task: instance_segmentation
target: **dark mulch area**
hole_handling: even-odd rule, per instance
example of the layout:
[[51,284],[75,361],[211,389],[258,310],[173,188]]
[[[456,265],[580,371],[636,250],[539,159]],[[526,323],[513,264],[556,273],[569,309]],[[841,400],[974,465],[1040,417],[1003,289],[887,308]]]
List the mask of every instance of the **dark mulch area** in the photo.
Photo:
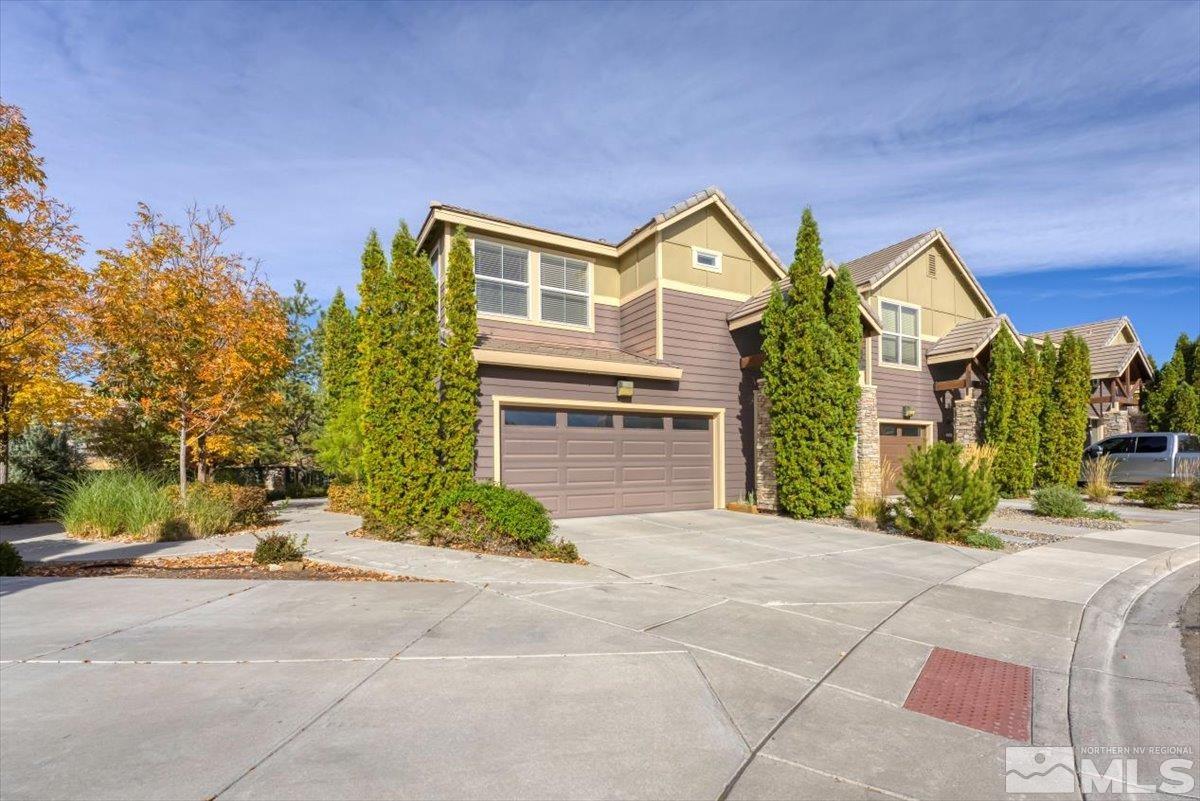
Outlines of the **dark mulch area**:
[[417,582],[423,579],[314,561],[305,559],[300,570],[275,569],[254,563],[250,551],[223,551],[214,553],[174,557],[145,557],[121,560],[38,562],[27,563],[21,573],[25,576],[74,578],[114,576],[186,579],[241,579],[264,580]]

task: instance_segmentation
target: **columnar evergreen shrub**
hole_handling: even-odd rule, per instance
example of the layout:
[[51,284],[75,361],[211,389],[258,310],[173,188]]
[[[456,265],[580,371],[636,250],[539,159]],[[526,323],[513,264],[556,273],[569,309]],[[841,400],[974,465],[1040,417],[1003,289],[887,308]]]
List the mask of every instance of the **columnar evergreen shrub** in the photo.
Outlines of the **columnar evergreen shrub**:
[[984,431],[984,440],[998,448],[994,468],[994,478],[1000,493],[1015,498],[1028,494],[1033,482],[1033,472],[1038,446],[1038,423],[1042,405],[1040,390],[1038,353],[1034,344],[1028,340],[1023,351],[1019,349],[1003,331],[994,341],[990,363]]
[[1060,412],[1054,401],[1053,385],[1058,363],[1058,351],[1053,342],[1047,338],[1040,349],[1039,358],[1038,391],[1040,408],[1039,415],[1039,434],[1034,482],[1037,487],[1054,483],[1053,474],[1055,438],[1049,433],[1056,425],[1055,420]]
[[399,362],[399,400],[396,436],[392,444],[396,450],[399,482],[391,511],[391,522],[410,526],[424,523],[435,508],[439,490],[438,406],[441,351],[437,315],[437,288],[428,257],[416,250],[416,243],[406,224],[402,223],[392,243],[392,265],[398,291],[399,337],[395,344],[394,358]]
[[784,511],[799,517],[840,515],[851,498],[854,430],[857,407],[857,354],[861,339],[861,329],[856,340],[847,319],[846,276],[835,282],[835,290],[827,298],[819,231],[810,209],[805,209],[797,236],[794,258],[789,273],[792,288],[786,298],[774,291],[764,314],[764,390],[770,402],[771,428],[775,448],[779,506]]
[[438,410],[442,468],[446,485],[451,486],[471,480],[474,468],[479,384],[477,365],[472,353],[478,337],[476,310],[474,263],[470,245],[463,228],[459,227],[454,235],[447,263],[444,305],[447,334],[442,357],[441,388],[441,402]]
[[1195,357],[1200,337],[1194,342],[1185,334],[1180,334],[1172,358],[1158,371],[1152,384],[1143,392],[1142,407],[1151,430],[1196,432],[1200,427],[1200,377],[1195,366]]
[[1086,343],[1069,330],[1062,340],[1051,390],[1052,413],[1042,435],[1051,441],[1046,451],[1048,461],[1042,484],[1074,484],[1078,478],[1080,463],[1087,436],[1088,412],[1092,390],[1089,353]]
[[996,507],[999,496],[991,476],[991,466],[985,458],[963,459],[963,448],[957,443],[937,442],[931,446],[914,451],[904,464],[900,486],[904,501],[896,517],[896,523],[903,531],[924,539],[942,542],[965,542],[968,535],[975,533]]
[[386,521],[400,494],[403,477],[399,471],[397,454],[393,444],[398,434],[396,423],[401,405],[397,348],[399,321],[396,281],[375,231],[370,231],[364,250],[359,290],[360,300],[357,317],[359,327],[362,452],[361,460],[365,494],[364,515],[374,521]]
[[359,335],[354,312],[348,308],[343,291],[339,286],[330,304],[323,315],[320,328],[321,346],[321,398],[323,409],[327,418],[335,416],[343,403],[356,395],[359,381],[358,361],[359,357]]

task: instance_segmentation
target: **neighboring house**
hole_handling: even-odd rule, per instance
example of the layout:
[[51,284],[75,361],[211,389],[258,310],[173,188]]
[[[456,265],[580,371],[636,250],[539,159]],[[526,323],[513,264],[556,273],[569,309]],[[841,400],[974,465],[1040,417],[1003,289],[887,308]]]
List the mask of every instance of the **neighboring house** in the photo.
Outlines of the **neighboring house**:
[[[760,320],[772,285],[787,288],[785,266],[722,193],[713,187],[655,216],[616,244],[548,230],[449,205],[434,203],[418,235],[419,246],[430,254],[441,286],[452,233],[462,225],[474,249],[480,337],[476,350],[481,386],[476,472],[480,479],[495,479],[535,495],[558,517],[721,507],[751,493],[767,507],[774,503],[773,462],[766,405],[759,390]],[[974,404],[983,383],[989,344],[1001,329],[1014,333],[941,232],[936,230],[847,263],[861,292],[864,338],[857,450],[859,481],[878,487],[880,457],[899,463],[911,445],[934,440],[975,438]]]

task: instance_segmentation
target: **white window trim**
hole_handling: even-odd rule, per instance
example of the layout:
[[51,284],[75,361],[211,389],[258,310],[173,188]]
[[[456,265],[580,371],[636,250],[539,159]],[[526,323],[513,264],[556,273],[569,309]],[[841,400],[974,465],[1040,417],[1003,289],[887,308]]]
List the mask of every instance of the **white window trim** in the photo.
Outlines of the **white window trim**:
[[[591,261],[561,253],[546,250],[538,251],[538,284],[537,288],[538,304],[538,322],[544,325],[575,330],[592,331],[593,311],[594,265]],[[587,289],[583,292],[569,289],[547,286],[541,282],[541,264],[543,256],[547,256],[585,263]],[[553,292],[585,298],[587,310],[587,320],[582,324],[575,324],[545,319],[542,313],[542,294],[545,291]]]
[[477,237],[472,240],[472,254],[473,262],[477,265],[476,252],[476,246],[480,241],[502,248],[501,263],[503,263],[503,249],[522,250],[526,252],[526,270],[527,278],[524,282],[492,276],[481,276],[473,270],[477,284],[481,280],[522,287],[526,287],[526,315],[517,315],[498,312],[485,312],[478,309],[478,296],[476,296],[476,307],[478,316],[485,318],[532,321],[533,288],[532,276],[534,251],[528,248],[504,243],[500,241]]
[[[884,303],[892,304],[898,307],[897,319],[899,320],[899,308],[906,308],[916,310],[916,335],[906,335],[883,330],[880,336],[880,345],[878,349],[878,366],[893,369],[918,370],[922,369],[922,343],[925,339],[921,334],[921,315],[922,311],[921,306],[894,299],[879,296],[877,309],[882,327]],[[917,360],[915,365],[906,364],[899,361],[893,363],[884,360],[883,337],[888,335],[898,337],[898,346],[897,355],[899,359],[902,350],[899,343],[906,339],[915,340]]]
[[[694,245],[691,247],[692,253],[692,265],[694,268],[718,274],[722,272],[722,252],[699,247]],[[711,267],[700,263],[698,259],[698,255],[703,255],[715,257],[716,265]]]

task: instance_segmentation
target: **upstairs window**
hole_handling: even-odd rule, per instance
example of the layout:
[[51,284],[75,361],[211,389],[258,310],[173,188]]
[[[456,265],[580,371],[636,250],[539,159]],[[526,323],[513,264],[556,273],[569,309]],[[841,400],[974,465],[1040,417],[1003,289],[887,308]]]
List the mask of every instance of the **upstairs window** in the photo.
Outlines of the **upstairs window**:
[[693,266],[698,269],[719,273],[722,271],[722,255],[720,252],[692,246],[693,258]]
[[920,363],[920,332],[919,308],[889,301],[881,301],[880,305],[883,333],[881,339],[881,348],[880,359],[883,364],[918,367]]
[[498,314],[528,318],[528,268],[529,254],[527,250],[480,240],[475,241],[475,269],[478,310],[483,313]]
[[588,262],[547,254],[542,254],[540,258],[540,285],[541,319],[545,321],[577,326],[587,326],[589,321],[589,295]]

